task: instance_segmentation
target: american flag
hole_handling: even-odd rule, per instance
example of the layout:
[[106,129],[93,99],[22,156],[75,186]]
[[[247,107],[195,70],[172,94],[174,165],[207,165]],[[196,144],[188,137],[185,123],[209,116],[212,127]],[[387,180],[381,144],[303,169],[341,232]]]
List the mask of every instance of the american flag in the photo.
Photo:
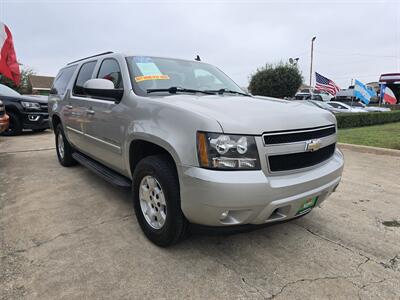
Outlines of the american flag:
[[327,78],[316,72],[315,71],[316,80],[316,84],[315,88],[318,90],[325,91],[329,93],[334,96],[336,95],[336,94],[340,89],[333,81]]

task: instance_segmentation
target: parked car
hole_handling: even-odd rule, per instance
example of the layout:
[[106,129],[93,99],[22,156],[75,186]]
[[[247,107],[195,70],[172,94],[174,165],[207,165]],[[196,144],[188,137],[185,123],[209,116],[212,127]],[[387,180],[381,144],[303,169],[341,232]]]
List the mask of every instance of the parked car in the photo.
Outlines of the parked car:
[[[337,93],[333,99],[331,99],[331,101],[344,102],[347,104],[352,103],[356,103],[362,100],[360,99],[355,96],[355,92],[354,87],[352,84],[348,89],[343,89],[337,92]],[[377,97],[375,89],[372,87],[367,85],[366,87],[374,94],[370,99],[370,103],[375,103],[379,102],[379,97]]]
[[349,105],[351,107],[356,108],[360,108],[364,109],[369,112],[384,112],[391,111],[391,109],[390,108],[374,106],[368,106],[365,104],[359,101],[355,102],[346,102],[345,104]]
[[305,100],[304,103],[309,105],[319,107],[319,108],[327,110],[333,113],[339,113],[342,111],[339,109],[337,109],[325,102],[313,100]]
[[6,114],[5,107],[2,101],[0,99],[0,133],[1,133],[7,130],[9,125],[9,116]]
[[335,101],[331,101],[326,103],[337,110],[337,112],[346,113],[354,113],[365,112],[369,112],[363,108],[351,106],[347,104],[340,102]]
[[294,99],[297,100],[312,100],[323,101],[327,102],[332,100],[333,96],[326,92],[313,89],[303,89],[298,92],[295,95]]
[[9,119],[9,128],[1,134],[6,135],[20,135],[24,129],[30,129],[36,132],[44,131],[49,128],[48,115],[48,101],[47,97],[39,96],[28,96],[22,95],[7,86],[0,84],[0,98],[4,103]]
[[265,97],[255,97],[245,93],[228,77],[216,67],[204,62],[155,57],[131,56],[109,52],[70,63],[59,71],[49,97],[50,120],[55,133],[56,151],[60,165],[67,167],[79,162],[115,185],[131,188],[133,204],[138,222],[146,236],[157,245],[168,246],[184,238],[190,223],[218,227],[265,224],[296,218],[304,215],[327,198],[340,183],[343,165],[343,156],[336,146],[336,118],[329,112],[289,101]]

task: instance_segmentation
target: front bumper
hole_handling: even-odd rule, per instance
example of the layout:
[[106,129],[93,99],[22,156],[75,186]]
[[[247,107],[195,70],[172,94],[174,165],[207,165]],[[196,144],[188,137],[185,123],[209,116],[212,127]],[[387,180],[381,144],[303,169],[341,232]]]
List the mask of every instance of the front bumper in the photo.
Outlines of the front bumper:
[[[304,200],[313,197],[318,197],[316,205],[321,204],[336,188],[340,181],[343,168],[343,156],[340,151],[336,150],[334,155],[328,160],[315,168],[291,174],[268,176],[262,171],[217,171],[204,169],[196,167],[183,167],[181,171],[181,207],[186,218],[192,223],[209,226],[225,226],[245,224],[262,224],[290,219],[299,216],[298,212]],[[303,215],[309,211],[303,211]]]
[[23,128],[26,129],[35,129],[33,130],[40,129],[48,129],[50,128],[49,121],[49,115],[48,113],[31,111],[24,112],[23,117]]

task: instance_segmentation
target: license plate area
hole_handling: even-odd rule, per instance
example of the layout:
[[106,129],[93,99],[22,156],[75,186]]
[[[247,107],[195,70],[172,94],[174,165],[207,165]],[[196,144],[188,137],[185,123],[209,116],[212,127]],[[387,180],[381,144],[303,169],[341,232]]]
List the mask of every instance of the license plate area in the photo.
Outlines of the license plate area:
[[309,197],[311,198],[307,198],[301,201],[301,203],[300,207],[297,212],[297,215],[300,214],[304,213],[310,210],[314,207],[315,207],[316,203],[318,199],[318,197]]

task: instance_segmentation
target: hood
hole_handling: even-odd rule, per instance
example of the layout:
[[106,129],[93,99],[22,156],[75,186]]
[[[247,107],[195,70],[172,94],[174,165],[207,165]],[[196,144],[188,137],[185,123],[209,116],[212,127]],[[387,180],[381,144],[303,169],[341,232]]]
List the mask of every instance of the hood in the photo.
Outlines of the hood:
[[208,96],[178,95],[163,96],[161,101],[196,113],[214,119],[219,122],[225,133],[248,134],[259,135],[265,132],[293,129],[308,128],[334,124],[336,121],[334,116],[329,112],[325,110],[300,103],[287,101],[273,98],[261,97],[231,96],[212,95]]
[[33,95],[27,95],[11,96],[1,96],[0,94],[0,99],[2,98],[11,101],[15,102],[24,101],[35,102],[43,104],[47,104],[48,103],[48,99],[47,96]]
[[47,96],[37,95],[22,95],[19,97],[18,98],[24,101],[38,102],[41,103],[48,103],[48,98]]

